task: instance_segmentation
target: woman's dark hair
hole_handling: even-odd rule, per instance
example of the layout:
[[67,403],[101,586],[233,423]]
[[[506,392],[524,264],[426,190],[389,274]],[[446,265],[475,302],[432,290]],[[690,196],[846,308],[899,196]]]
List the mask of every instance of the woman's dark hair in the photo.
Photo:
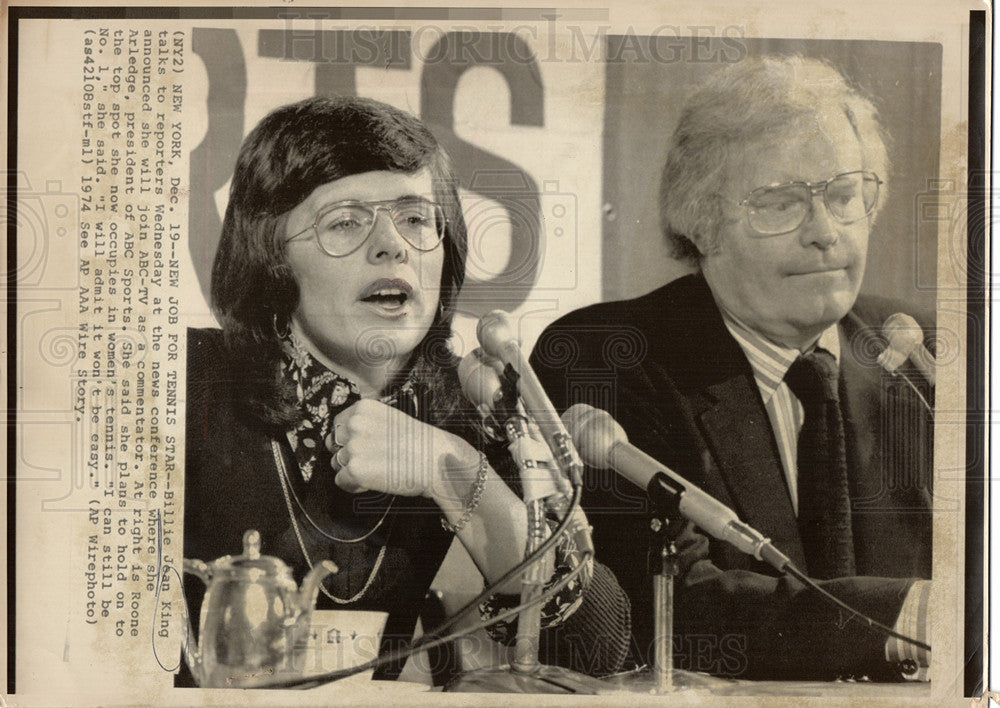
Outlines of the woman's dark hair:
[[225,342],[246,383],[244,398],[258,418],[275,424],[288,422],[292,414],[282,394],[275,366],[281,355],[277,329],[285,327],[298,304],[299,290],[285,256],[283,238],[287,214],[318,187],[344,177],[371,171],[392,171],[411,174],[427,168],[432,178],[434,199],[443,206],[446,218],[440,308],[417,352],[439,356],[450,333],[455,303],[465,275],[467,235],[458,195],[458,186],[450,161],[429,129],[414,116],[381,102],[357,97],[316,97],[278,108],[260,121],[244,141],[235,168],[221,236],[212,271],[211,291],[212,307],[223,328]]

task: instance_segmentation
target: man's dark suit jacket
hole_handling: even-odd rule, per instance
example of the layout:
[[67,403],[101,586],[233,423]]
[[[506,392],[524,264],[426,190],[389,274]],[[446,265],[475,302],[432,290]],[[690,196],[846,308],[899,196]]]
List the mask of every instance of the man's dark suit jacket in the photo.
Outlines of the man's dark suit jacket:
[[[571,313],[546,329],[532,353],[532,363],[560,412],[578,401],[606,409],[619,421],[634,444],[734,510],[805,570],[803,548],[773,432],[749,363],[725,326],[703,276],[692,274],[634,300],[600,304]],[[877,330],[898,307],[889,301],[863,298],[841,322],[841,400],[845,421],[856,567],[859,576],[822,581],[827,590],[880,622],[893,626],[913,579],[931,577],[931,418],[906,382],[881,370],[874,358],[886,347]],[[827,604],[811,589],[688,525],[680,540],[682,577],[676,585],[675,663],[682,668],[755,678],[830,678],[848,674],[886,679],[900,675],[884,658],[885,637]],[[612,568],[632,600],[635,659],[642,664],[652,662],[652,584],[647,572],[648,523],[645,492],[612,473],[588,470],[583,502],[593,528],[597,557]]]

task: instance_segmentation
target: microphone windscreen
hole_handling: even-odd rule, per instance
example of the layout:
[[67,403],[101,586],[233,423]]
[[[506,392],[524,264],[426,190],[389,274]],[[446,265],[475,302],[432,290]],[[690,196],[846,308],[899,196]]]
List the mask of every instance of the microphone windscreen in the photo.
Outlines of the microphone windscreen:
[[507,312],[500,310],[494,310],[484,315],[479,321],[477,327],[477,337],[482,347],[488,355],[498,358],[502,358],[502,350],[505,345],[513,341],[517,341],[514,331],[514,327],[511,317]]
[[887,318],[881,329],[888,342],[888,348],[878,357],[878,363],[888,371],[893,372],[911,356],[916,348],[922,344],[923,336],[923,330],[913,317],[904,313],[896,313]]
[[564,412],[561,418],[584,462],[594,468],[607,469],[611,468],[611,452],[617,442],[629,442],[625,431],[610,414],[587,404],[577,403]]
[[497,396],[501,390],[501,384],[497,369],[499,362],[485,354],[482,349],[477,348],[464,357],[461,361],[458,368],[458,375],[462,389],[467,398],[477,407],[485,406],[492,410],[496,401]]

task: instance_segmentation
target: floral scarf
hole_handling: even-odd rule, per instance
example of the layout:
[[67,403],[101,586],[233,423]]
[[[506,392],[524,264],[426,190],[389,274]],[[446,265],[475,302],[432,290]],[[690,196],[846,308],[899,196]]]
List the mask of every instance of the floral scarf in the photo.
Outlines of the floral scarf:
[[[295,383],[297,404],[306,415],[294,429],[288,431],[287,435],[304,480],[308,483],[317,469],[329,469],[337,446],[334,441],[333,420],[337,414],[361,399],[358,387],[352,382],[333,372],[311,355],[292,333],[281,342],[283,351],[282,376]],[[542,627],[549,627],[562,623],[581,605],[584,587],[588,584],[593,573],[593,562],[589,560],[580,578],[572,581],[542,608]],[[545,589],[552,586],[581,564],[583,557],[570,534],[556,548],[556,567]],[[405,381],[390,394],[381,398],[382,402],[417,417],[419,409],[414,377],[415,367]],[[480,605],[479,610],[483,619],[490,619],[503,611],[518,606],[520,595],[494,595]],[[517,617],[492,626],[488,631],[495,641],[510,645],[516,637]]]
[[[293,333],[283,340],[282,376],[295,384],[297,404],[306,416],[294,429],[288,431],[287,435],[304,480],[308,482],[317,469],[330,469],[334,452],[337,448],[334,439],[333,421],[336,415],[361,399],[358,387],[352,382],[329,369],[311,355]],[[390,394],[379,398],[382,402],[415,416],[419,413],[412,371],[410,377]]]

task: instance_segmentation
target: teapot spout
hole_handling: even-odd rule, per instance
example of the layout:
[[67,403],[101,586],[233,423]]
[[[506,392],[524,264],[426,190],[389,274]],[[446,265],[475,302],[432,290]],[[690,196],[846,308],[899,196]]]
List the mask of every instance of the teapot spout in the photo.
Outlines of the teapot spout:
[[338,567],[331,560],[326,560],[312,568],[305,578],[298,596],[299,612],[310,613],[314,606],[320,585],[325,578],[329,575],[338,572]]

